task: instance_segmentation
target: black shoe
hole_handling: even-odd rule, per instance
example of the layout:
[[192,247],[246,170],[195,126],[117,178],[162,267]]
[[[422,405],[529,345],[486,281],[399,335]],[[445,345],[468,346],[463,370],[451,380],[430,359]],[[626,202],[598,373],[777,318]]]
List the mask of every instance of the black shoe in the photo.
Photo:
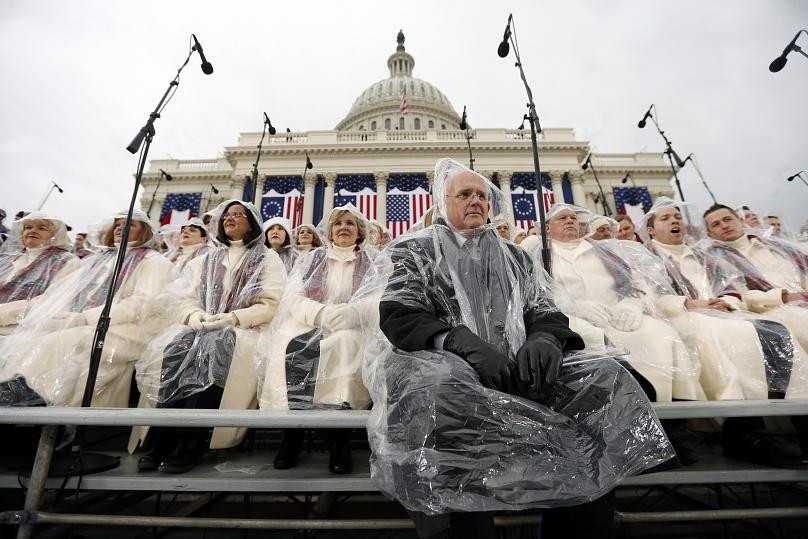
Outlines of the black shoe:
[[273,465],[275,469],[287,469],[292,468],[297,465],[300,452],[302,448],[304,439],[305,429],[284,429],[281,445],[273,461]]
[[350,446],[350,430],[344,430],[334,429],[329,434],[329,472],[336,474],[350,474],[352,471],[352,462]]
[[162,459],[154,454],[154,452],[150,452],[150,453],[141,457],[138,461],[137,467],[139,471],[153,471],[157,470],[162,460]]
[[180,474],[189,471],[201,462],[205,452],[207,443],[203,440],[194,438],[181,441],[175,450],[159,464],[158,471],[165,473]]
[[46,404],[43,398],[28,385],[24,377],[19,376],[10,380],[0,383],[0,406],[43,406]]
[[725,435],[723,443],[723,452],[725,457],[754,463],[767,466],[782,468],[804,467],[805,461],[798,456],[781,448],[766,437],[755,433],[748,432],[740,434]]
[[673,447],[680,464],[684,466],[690,465],[699,461],[695,448],[699,441],[699,435],[687,428],[685,421],[675,420],[662,420],[662,425]]

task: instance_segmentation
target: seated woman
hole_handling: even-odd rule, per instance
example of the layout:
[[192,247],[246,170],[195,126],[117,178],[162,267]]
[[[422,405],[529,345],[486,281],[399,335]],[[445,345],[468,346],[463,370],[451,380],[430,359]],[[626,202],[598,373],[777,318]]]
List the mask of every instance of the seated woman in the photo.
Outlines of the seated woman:
[[392,239],[392,235],[385,225],[379,221],[374,220],[372,223],[374,226],[376,233],[374,240],[374,246],[379,250],[383,249],[387,245],[389,244]]
[[322,247],[323,243],[317,231],[311,225],[307,225],[300,225],[293,231],[293,242],[300,255],[304,255],[314,248]]
[[[81,404],[87,377],[93,339],[109,288],[126,217],[126,213],[118,213],[103,230],[100,241],[101,251],[84,259],[79,269],[45,292],[20,324],[17,330],[0,344],[0,405],[29,405],[45,403],[49,405],[77,406]],[[115,285],[109,328],[104,343],[92,400],[92,406],[123,407],[128,405],[133,366],[147,344],[158,331],[150,309],[156,308],[153,301],[164,288],[171,271],[171,264],[154,249],[154,232],[145,213],[137,209],[133,214],[124,261]]]
[[207,230],[201,219],[196,218],[191,218],[180,227],[176,245],[173,249],[170,249],[166,256],[175,266],[178,272],[181,272],[189,262],[197,257],[206,253],[210,247],[210,243]]
[[4,243],[0,260],[0,336],[8,335],[16,329],[19,322],[32,305],[32,301],[44,293],[47,288],[59,282],[78,268],[80,260],[70,252],[70,246],[65,224],[61,220],[41,212],[33,212],[13,223],[9,239]]
[[[360,327],[378,306],[373,302],[351,302],[352,298],[370,265],[370,257],[362,246],[370,225],[354,206],[335,207],[327,218],[326,233],[330,244],[312,251],[296,265],[274,323],[262,337],[259,347],[259,372],[263,374],[262,386],[259,390],[260,409],[275,410],[319,408],[340,409],[364,409],[370,404],[369,396],[362,380],[363,337]],[[348,437],[349,430],[327,430],[330,453],[329,470],[334,473],[349,473],[352,469]],[[275,467],[281,469],[293,467],[296,463],[303,439],[303,430],[287,429],[281,448],[274,461]]]
[[[137,365],[137,380],[146,404],[164,408],[247,409],[255,408],[257,379],[254,363],[259,328],[268,324],[274,316],[285,284],[286,274],[279,256],[264,245],[260,214],[252,204],[230,199],[217,208],[217,239],[220,245],[190,263],[182,277],[171,286],[166,303],[177,306],[173,313],[177,322],[150,343]],[[140,459],[138,466],[141,470],[158,470],[169,473],[183,473],[191,469],[200,461],[208,446],[213,449],[234,447],[243,439],[246,429],[216,428],[208,444],[209,428],[153,428],[150,434],[152,451]],[[144,440],[148,429],[138,428],[133,431],[131,450]]]
[[287,218],[280,217],[274,217],[263,223],[263,229],[265,237],[265,245],[276,252],[282,260],[287,273],[291,271],[293,266],[299,255],[297,251],[292,247],[291,240],[291,225]]

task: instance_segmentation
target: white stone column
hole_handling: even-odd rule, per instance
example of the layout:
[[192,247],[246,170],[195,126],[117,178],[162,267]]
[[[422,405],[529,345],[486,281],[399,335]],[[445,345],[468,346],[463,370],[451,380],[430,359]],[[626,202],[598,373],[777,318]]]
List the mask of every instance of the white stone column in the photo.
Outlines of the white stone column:
[[232,189],[230,198],[240,200],[243,194],[244,187],[245,183],[245,177],[235,177],[232,182]]
[[586,198],[583,183],[583,171],[571,171],[570,176],[571,187],[572,189],[573,203],[580,206],[586,206]]
[[378,221],[386,225],[386,207],[387,187],[387,183],[389,176],[389,172],[377,171],[374,175],[376,183],[376,192],[377,196],[376,209],[376,216]]
[[[431,194],[433,192],[434,174],[434,170],[431,170],[426,172],[426,176],[428,181],[428,189]],[[433,203],[434,205],[434,200]]]
[[[552,170],[548,172],[551,180],[553,196],[554,196],[555,203],[565,203],[562,182],[563,180],[564,172],[559,170]],[[541,194],[540,197],[541,200]]]
[[306,177],[304,185],[304,196],[303,213],[302,224],[312,224],[315,198],[315,191],[317,179],[316,174],[311,174]]
[[[162,213],[162,209],[165,202],[165,195],[161,196],[158,195],[155,199],[154,205],[151,211],[150,220],[153,225],[157,228],[161,227],[160,222],[160,217]],[[148,206],[145,208],[148,209]]]
[[498,171],[497,176],[499,181],[500,189],[502,192],[505,199],[505,204],[508,221],[512,227],[515,225],[511,191],[512,171]]
[[323,218],[326,218],[333,208],[335,184],[337,175],[335,172],[324,172],[323,176],[325,180],[324,198],[323,205]]

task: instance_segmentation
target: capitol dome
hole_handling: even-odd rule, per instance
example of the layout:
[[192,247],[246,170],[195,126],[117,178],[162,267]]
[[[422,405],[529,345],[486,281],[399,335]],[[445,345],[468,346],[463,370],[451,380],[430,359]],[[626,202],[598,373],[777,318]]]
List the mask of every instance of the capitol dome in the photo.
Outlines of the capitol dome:
[[[407,130],[457,129],[461,118],[454,109],[446,96],[430,83],[413,77],[414,57],[405,51],[403,31],[399,31],[397,38],[397,50],[386,60],[391,75],[386,79],[376,82],[363,91],[355,101],[346,117],[336,126],[335,130],[344,131]],[[400,110],[401,100],[405,87],[407,98],[407,115],[401,114]]]

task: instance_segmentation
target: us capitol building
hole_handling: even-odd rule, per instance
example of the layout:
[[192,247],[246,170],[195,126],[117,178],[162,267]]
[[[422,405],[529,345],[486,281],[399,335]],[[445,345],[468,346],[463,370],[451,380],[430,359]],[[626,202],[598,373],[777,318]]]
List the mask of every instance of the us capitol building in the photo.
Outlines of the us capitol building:
[[[402,203],[410,220],[396,234],[407,228],[423,214],[403,202],[402,195],[425,194],[431,187],[435,160],[447,156],[469,165],[467,134],[473,151],[474,169],[494,181],[504,193],[513,220],[525,227],[534,219],[537,200],[573,202],[602,215],[603,206],[592,168],[596,171],[611,211],[619,210],[627,199],[647,207],[658,195],[672,196],[670,165],[661,153],[593,153],[591,167],[581,168],[591,149],[588,141],[577,140],[573,128],[546,128],[538,135],[545,197],[536,195],[529,128],[459,128],[461,118],[446,96],[432,84],[413,76],[415,58],[405,50],[403,33],[399,31],[396,51],[387,58],[389,77],[374,83],[361,92],[344,118],[331,130],[275,133],[264,138],[259,168],[259,194],[264,193],[260,206],[265,218],[283,213],[297,223],[315,223],[336,204],[353,201],[365,215],[390,224],[402,218]],[[228,198],[251,199],[251,176],[261,132],[240,133],[237,145],[225,147],[221,157],[212,159],[152,160],[143,178],[142,209],[151,207],[150,216],[155,224],[170,222],[171,215],[200,215]],[[172,182],[161,181],[160,168],[174,178]],[[303,177],[307,154],[314,166]],[[402,114],[402,97],[406,90],[406,114]],[[630,173],[631,183],[621,182]]]

